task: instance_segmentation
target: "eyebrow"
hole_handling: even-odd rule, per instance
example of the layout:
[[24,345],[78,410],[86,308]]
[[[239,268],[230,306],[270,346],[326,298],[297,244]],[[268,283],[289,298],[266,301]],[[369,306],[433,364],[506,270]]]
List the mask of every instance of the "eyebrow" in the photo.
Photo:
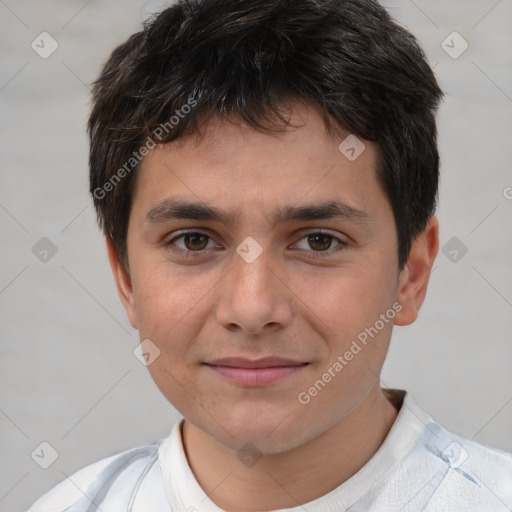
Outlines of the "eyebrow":
[[[240,216],[239,211],[227,212],[216,207],[211,206],[203,202],[188,201],[177,198],[166,198],[146,213],[146,219],[150,224],[159,223],[171,220],[185,219],[203,221],[217,221],[229,226],[233,226]],[[274,209],[266,218],[272,227],[282,223],[300,220],[314,220],[341,219],[365,221],[369,221],[369,216],[364,212],[338,200],[302,206],[288,206]]]

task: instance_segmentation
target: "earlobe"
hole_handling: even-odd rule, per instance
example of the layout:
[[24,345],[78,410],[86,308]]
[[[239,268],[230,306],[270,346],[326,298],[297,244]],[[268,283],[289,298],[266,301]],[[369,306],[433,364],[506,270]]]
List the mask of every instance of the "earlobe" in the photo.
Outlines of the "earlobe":
[[432,268],[439,249],[439,226],[437,218],[433,216],[428,220],[426,227],[416,238],[413,242],[407,263],[399,276],[397,300],[402,306],[401,311],[395,316],[395,325],[408,325],[412,323],[416,320],[420,308],[425,298]]
[[126,311],[130,323],[134,329],[138,329],[133,288],[130,277],[127,274],[121,262],[117,251],[112,241],[107,237],[105,237],[108,256],[119,297]]

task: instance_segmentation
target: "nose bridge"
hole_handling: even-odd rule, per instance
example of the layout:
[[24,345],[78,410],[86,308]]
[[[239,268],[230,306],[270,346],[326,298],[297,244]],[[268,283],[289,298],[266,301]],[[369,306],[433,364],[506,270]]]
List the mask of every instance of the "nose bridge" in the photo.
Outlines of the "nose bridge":
[[236,325],[243,330],[253,333],[257,333],[266,326],[270,324],[283,324],[289,321],[291,311],[286,290],[281,280],[275,276],[277,266],[274,261],[272,251],[260,238],[260,243],[253,237],[247,237],[237,247],[232,269],[220,291],[221,295],[217,313],[219,322],[227,328]]
[[258,242],[254,237],[247,237],[236,249],[237,254],[234,265],[235,281],[238,285],[237,287],[257,295],[260,291],[264,291],[270,286],[269,279],[273,275],[271,269],[272,261],[271,249],[266,244],[264,248],[263,242]]

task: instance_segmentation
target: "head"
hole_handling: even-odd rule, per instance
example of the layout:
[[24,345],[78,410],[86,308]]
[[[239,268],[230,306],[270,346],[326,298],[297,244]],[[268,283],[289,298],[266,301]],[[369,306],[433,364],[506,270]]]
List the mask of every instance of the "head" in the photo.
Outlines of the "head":
[[[425,296],[429,273],[437,251],[437,222],[434,216],[437,193],[439,160],[436,141],[435,112],[442,94],[422,51],[413,36],[393,22],[383,8],[373,1],[204,0],[179,2],[153,18],[112,53],[94,86],[90,121],[90,186],[121,299],[133,326],[160,351],[148,369],[164,395],[192,423],[234,449],[250,441],[267,453],[283,451],[315,437],[352,412],[377,382],[394,326],[413,322]],[[279,357],[299,364],[287,377],[262,385],[235,383],[214,364],[219,358],[250,358]]]

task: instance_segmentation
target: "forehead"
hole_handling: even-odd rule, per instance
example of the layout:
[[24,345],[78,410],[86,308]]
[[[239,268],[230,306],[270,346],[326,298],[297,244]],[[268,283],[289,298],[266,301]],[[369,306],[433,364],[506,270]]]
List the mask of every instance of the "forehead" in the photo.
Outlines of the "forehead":
[[323,213],[291,210],[290,205],[312,207],[321,202],[325,213],[344,210],[342,215],[362,218],[371,194],[385,196],[378,182],[376,172],[378,148],[375,143],[364,141],[341,130],[336,134],[327,133],[323,120],[315,109],[304,105],[297,105],[290,114],[290,128],[278,133],[263,133],[241,122],[213,120],[203,127],[199,137],[193,135],[176,141],[158,146],[147,155],[140,166],[133,196],[132,209],[144,209],[144,216],[150,219],[158,219],[162,212],[191,210],[200,205],[202,210],[196,216],[224,222],[239,220],[244,210],[261,206],[266,213],[266,219],[271,225],[295,217],[317,215],[320,219]]

